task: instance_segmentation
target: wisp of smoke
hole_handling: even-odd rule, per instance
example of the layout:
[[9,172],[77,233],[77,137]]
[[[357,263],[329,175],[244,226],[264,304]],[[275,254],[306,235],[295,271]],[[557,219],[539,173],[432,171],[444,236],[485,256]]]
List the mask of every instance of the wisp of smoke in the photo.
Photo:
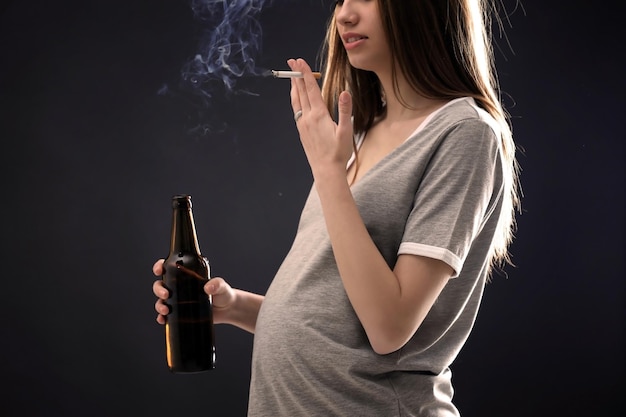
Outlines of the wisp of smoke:
[[[199,40],[196,55],[182,66],[180,87],[185,93],[190,93],[199,100],[197,104],[198,118],[204,119],[210,106],[217,95],[247,94],[256,95],[255,93],[238,88],[237,82],[241,77],[263,75],[267,70],[257,67],[255,58],[260,54],[262,43],[262,29],[257,17],[265,6],[271,4],[273,0],[190,0],[190,5],[200,30]],[[215,130],[212,121],[198,120],[199,126],[192,128],[193,133],[207,133]],[[157,94],[164,95],[173,93],[166,84]]]
[[198,46],[199,50],[195,57],[184,66],[182,72],[182,79],[201,94],[211,97],[211,82],[219,82],[229,92],[233,92],[236,85],[237,79],[245,75],[260,75],[261,70],[256,67],[255,58],[261,50],[262,40],[262,28],[256,17],[269,0],[192,0],[191,5],[195,18],[201,22],[203,33]]

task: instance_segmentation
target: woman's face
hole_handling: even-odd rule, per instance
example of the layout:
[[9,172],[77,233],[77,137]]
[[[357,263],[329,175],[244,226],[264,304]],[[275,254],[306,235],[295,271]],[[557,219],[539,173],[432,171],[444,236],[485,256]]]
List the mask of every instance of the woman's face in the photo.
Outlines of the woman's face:
[[377,72],[389,70],[391,63],[391,54],[381,20],[377,0],[342,0],[336,2],[335,15],[336,27],[341,38],[349,60],[353,67],[364,70]]

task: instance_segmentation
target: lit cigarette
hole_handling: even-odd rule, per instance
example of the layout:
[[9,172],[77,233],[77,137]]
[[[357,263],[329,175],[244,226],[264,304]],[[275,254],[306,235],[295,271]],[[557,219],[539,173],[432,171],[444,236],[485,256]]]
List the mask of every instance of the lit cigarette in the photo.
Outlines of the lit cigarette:
[[[302,78],[303,76],[304,75],[300,72],[292,71],[280,71],[272,70],[271,72],[274,78]],[[321,73],[319,72],[313,72],[313,76],[317,79],[321,78]]]

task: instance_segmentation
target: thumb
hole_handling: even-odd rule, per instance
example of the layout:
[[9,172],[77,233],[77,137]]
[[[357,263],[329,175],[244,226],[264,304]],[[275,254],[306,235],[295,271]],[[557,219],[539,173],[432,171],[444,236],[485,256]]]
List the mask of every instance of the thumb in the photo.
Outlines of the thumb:
[[214,277],[210,279],[204,286],[204,290],[207,295],[217,295],[224,292],[225,288],[225,281],[220,277]]
[[339,96],[338,101],[338,133],[340,137],[344,135],[351,137],[353,132],[352,121],[351,119],[352,115],[352,99],[350,93],[344,90]]

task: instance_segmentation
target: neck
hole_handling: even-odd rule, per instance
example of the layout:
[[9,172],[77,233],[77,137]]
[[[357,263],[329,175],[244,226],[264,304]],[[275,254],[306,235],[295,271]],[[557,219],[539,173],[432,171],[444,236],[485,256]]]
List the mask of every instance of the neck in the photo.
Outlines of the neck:
[[[411,87],[405,77],[400,74],[398,76],[398,88],[394,89],[393,81],[390,73],[388,74],[378,74],[383,89],[386,102],[386,114],[384,119],[389,122],[401,121],[425,116],[444,104],[448,100],[438,99],[430,99],[420,94]],[[397,92],[402,92],[400,97]]]

